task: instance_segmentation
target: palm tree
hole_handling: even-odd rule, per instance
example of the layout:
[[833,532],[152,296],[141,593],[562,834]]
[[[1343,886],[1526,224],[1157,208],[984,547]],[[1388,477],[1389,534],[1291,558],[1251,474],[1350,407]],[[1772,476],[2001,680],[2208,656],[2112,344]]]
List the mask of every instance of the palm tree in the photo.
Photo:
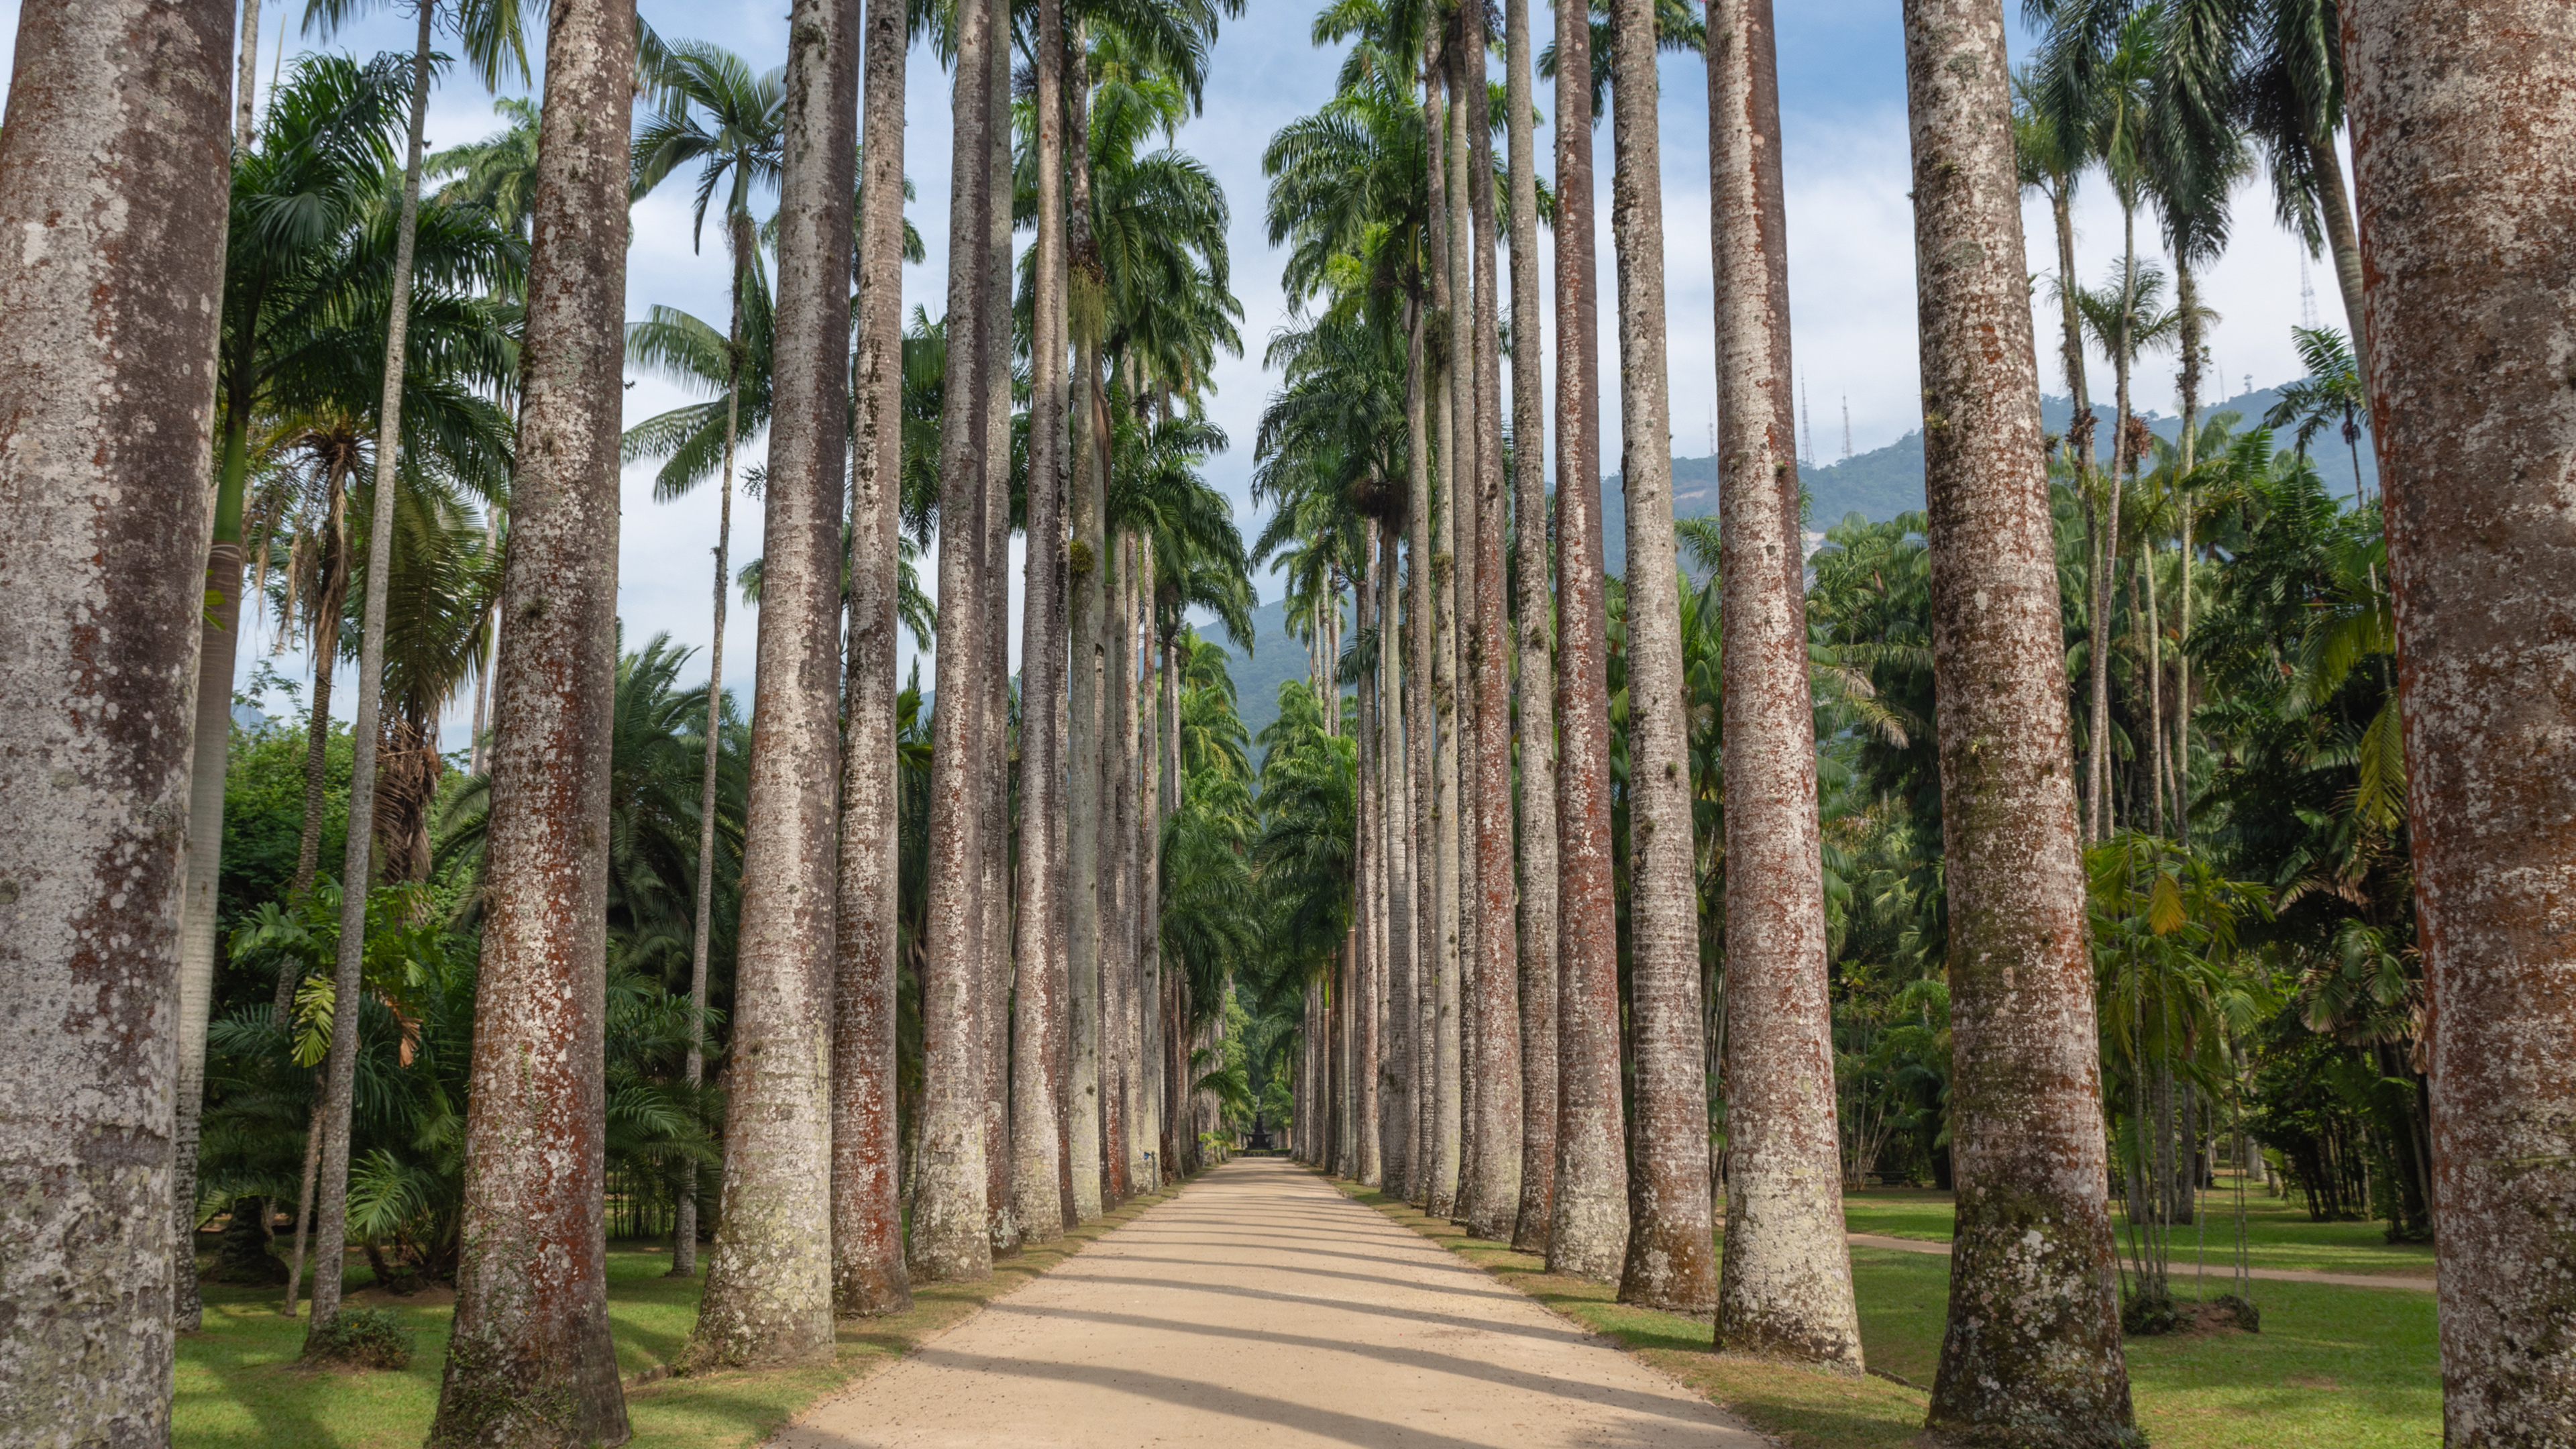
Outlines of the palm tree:
[[2384,407],[2373,420],[2386,504],[2408,773],[2409,828],[2418,880],[2431,1053],[2434,1179],[2441,1217],[2440,1289],[2446,1433],[2456,1444],[2503,1443],[2565,1423],[2576,1353],[2555,1328],[2566,1321],[2565,1282],[2534,1255],[2562,1235],[2576,1187],[2564,1126],[2576,1104],[2568,1079],[2541,1066],[2571,1026],[2563,940],[2550,932],[2567,865],[2569,700],[2505,683],[2543,678],[2564,658],[2576,564],[2563,523],[2570,465],[2565,348],[2523,314],[2565,316],[2576,295],[2567,246],[2572,159],[2559,147],[2525,156],[2501,138],[2561,130],[2576,113],[2563,10],[2511,0],[2464,18],[2428,5],[2354,6],[2346,30],[2358,182],[2368,224],[2367,380]]
[[2344,47],[2340,31],[2340,0],[2240,0],[2242,67],[2236,81],[2236,108],[2247,135],[2264,154],[2280,221],[2298,234],[2310,253],[2331,252],[2349,336],[2364,340],[2356,348],[2357,364],[2364,372],[2371,353],[2364,328],[2364,276],[2351,203],[2334,137],[2345,125]]
[[[759,264],[750,200],[757,189],[778,184],[783,163],[785,94],[783,68],[755,74],[738,56],[706,42],[681,41],[654,55],[652,82],[662,93],[661,103],[635,136],[630,152],[630,200],[641,199],[675,171],[694,162],[698,172],[692,210],[693,248],[701,241],[707,208],[719,189],[726,191],[722,222],[732,266],[730,320],[720,353],[723,405],[718,533],[714,551],[708,747],[701,818],[712,825],[715,773],[713,712],[721,695],[734,469],[747,382],[767,400],[769,368],[754,369],[746,334],[746,307],[752,304]],[[685,468],[678,449],[656,484],[658,498],[682,497],[705,478],[715,431],[702,424],[692,429],[699,445]],[[675,1226],[673,1275],[695,1272],[697,1206],[693,1179],[683,1187]],[[707,948],[705,919],[711,902],[712,879],[701,878],[692,971],[692,1001],[704,1012]],[[641,324],[638,342],[667,367],[675,360],[659,314]],[[693,1047],[687,1057],[688,1080],[696,1082],[703,1070],[703,1051]],[[708,338],[699,336],[691,369],[704,379]],[[655,437],[649,422],[632,433]]]
[[855,179],[857,25],[846,0],[799,0],[789,20],[796,44],[781,82],[777,407],[764,492],[764,548],[754,723],[762,747],[751,760],[731,1041],[730,1103],[719,1231],[687,1360],[704,1365],[815,1363],[833,1355],[832,1257],[829,1238],[831,1001],[826,957],[833,927],[837,797],[829,788],[838,757],[837,626],[843,547],[841,506],[848,400],[845,358]]
[[[342,996],[354,999],[363,968],[365,892],[354,884],[370,879],[389,563],[396,508],[378,506],[372,512],[353,737],[355,745],[343,879],[346,884],[336,978]],[[432,81],[432,43],[439,9],[433,0],[420,0],[411,72],[410,119],[387,302],[372,497],[389,500],[395,488],[405,400],[426,112]],[[335,1052],[326,1069],[318,1227],[324,1244],[337,1245],[345,1229],[350,1112],[358,1013],[334,1017]],[[466,53],[488,87],[496,87],[508,64],[523,82],[528,75],[521,21],[526,0],[460,0],[456,22]],[[311,0],[304,25],[327,36],[354,16],[368,0]],[[316,1281],[313,1326],[319,1332],[337,1315],[340,1289],[338,1274],[321,1274]]]
[[897,1188],[897,1025],[900,857],[896,746],[899,544],[904,498],[904,372],[901,297],[905,60],[912,32],[908,0],[869,0],[864,41],[865,111],[853,369],[852,512],[836,921],[832,1223],[835,1316],[882,1315],[911,1307]]
[[1107,554],[1105,513],[1108,412],[1101,391],[1100,357],[1107,283],[1092,225],[1090,94],[1087,27],[1077,23],[1067,38],[1066,150],[1068,159],[1067,323],[1075,359],[1068,406],[1071,461],[1067,626],[1070,662],[1067,727],[1066,848],[1068,964],[1068,1211],[1079,1222],[1098,1217],[1105,1206],[1106,1148],[1101,1051],[1106,927],[1100,839],[1104,816]]
[[1424,36],[1427,246],[1430,307],[1450,323],[1444,358],[1428,385],[1426,399],[1436,512],[1432,514],[1431,651],[1425,668],[1433,710],[1428,801],[1435,866],[1431,920],[1435,922],[1432,1113],[1427,1211],[1437,1217],[1455,1217],[1465,1142],[1461,973],[1473,953],[1461,953],[1462,933],[1472,930],[1472,886],[1464,879],[1472,861],[1462,853],[1459,736],[1467,712],[1458,680],[1458,611],[1461,577],[1470,565],[1459,553],[1459,532],[1473,503],[1458,493],[1460,437],[1472,427],[1472,408],[1460,406],[1459,381],[1471,375],[1472,330],[1463,296],[1470,262],[1466,235],[1463,94],[1455,105],[1443,106],[1444,93],[1460,93],[1450,35],[1434,31]]
[[1949,1317],[1928,1422],[1937,1433],[2013,1441],[2042,1436],[2078,1443],[2135,1443],[2113,1284],[2091,968],[2074,794],[2069,785],[2063,651],[2024,259],[2000,0],[1908,0],[1905,14],[1925,399],[1933,661],[1940,716],[1939,748],[1953,1032],[1952,1149],[1960,1191]]
[[1474,561],[1468,678],[1475,711],[1470,746],[1477,927],[1472,977],[1475,1030],[1472,1063],[1475,1153],[1469,1164],[1462,1209],[1471,1231],[1487,1238],[1511,1240],[1521,1199],[1523,1103],[1518,984],[1521,976],[1515,915],[1510,656],[1504,545],[1506,515],[1499,286],[1494,269],[1498,237],[1483,14],[1480,9],[1461,11],[1459,77],[1467,99],[1465,162],[1473,257],[1473,415],[1472,474],[1461,490],[1474,496],[1474,538],[1464,541]]
[[1064,752],[1055,709],[1068,659],[1065,626],[1064,477],[1069,442],[1065,380],[1068,318],[1064,196],[1064,33],[1062,0],[1038,0],[1035,64],[1036,242],[1032,258],[1031,404],[1028,437],[1027,554],[1023,630],[1022,815],[1015,953],[1022,966],[1014,1002],[1016,1043],[1024,1061],[1036,1063],[1012,1075],[1013,1210],[1020,1230],[1030,1243],[1054,1242],[1073,1221],[1064,1192],[1064,1084],[1057,1065],[1063,1054],[1069,962],[1063,933],[1065,880],[1055,832],[1062,823]]
[[[13,421],[0,532],[10,563],[11,625],[0,647],[0,778],[14,807],[0,831],[0,873],[12,905],[4,1000],[18,1069],[0,1117],[9,1193],[30,1208],[0,1279],[19,1314],[8,1353],[11,1404],[37,1416],[24,1431],[78,1441],[127,1437],[168,1422],[174,1223],[193,1231],[193,1189],[176,1211],[157,1142],[172,1126],[173,1063],[187,1048],[170,985],[182,968],[182,811],[198,798],[190,742],[207,576],[197,572],[207,516],[202,470],[210,451],[206,369],[217,348],[218,315],[203,299],[220,295],[228,128],[229,5],[64,7],[22,28],[11,92],[4,212],[10,224],[68,250],[12,270],[0,319],[11,360],[0,380]],[[214,795],[220,799],[226,709],[217,704]]]
[[[1612,9],[1615,52],[1613,234],[1618,256],[1623,435],[1622,474],[1627,500],[1626,650],[1630,724],[1631,1030],[1635,1048],[1635,1109],[1631,1124],[1633,1215],[1620,1301],[1690,1312],[1708,1311],[1716,1298],[1700,998],[1696,863],[1688,765],[1689,741],[1670,492],[1655,49],[1654,0],[1616,0]],[[1789,521],[1770,525],[1770,539],[1786,549]]]
[[[1519,576],[1514,631],[1519,679],[1521,789],[1518,797],[1520,1014],[1522,1082],[1522,1179],[1512,1246],[1519,1251],[1547,1254],[1556,1182],[1558,911],[1557,735],[1552,697],[1554,592],[1550,586],[1542,348],[1531,345],[1513,347],[1512,406],[1514,561]],[[1505,0],[1506,76],[1512,336],[1541,337],[1537,199],[1528,0]]]
[[493,101],[494,112],[508,121],[503,130],[481,141],[470,142],[430,155],[425,162],[429,177],[454,176],[434,194],[437,204],[479,206],[524,240],[528,233],[536,174],[541,107],[529,98],[504,96]]
[[1628,1237],[1628,1192],[1620,1054],[1620,1019],[1612,864],[1609,730],[1600,506],[1597,282],[1593,235],[1591,30],[1580,7],[1560,3],[1557,10],[1556,145],[1557,527],[1558,625],[1554,709],[1560,732],[1557,795],[1560,864],[1557,1171],[1547,1260],[1549,1271],[1606,1283],[1621,1271]]
[[2331,423],[2337,424],[2351,454],[2355,477],[2355,505],[2363,503],[2358,441],[2370,419],[2369,398],[2360,378],[2358,363],[2342,334],[2330,328],[2293,328],[2293,339],[2308,376],[2283,389],[2279,400],[2265,415],[2266,428],[2293,428],[2294,445],[2304,457],[2313,439]]
[[623,153],[636,26],[615,0],[563,0],[550,22],[534,230],[548,247],[528,278],[529,345],[550,360],[529,391],[522,421],[528,465],[516,478],[502,613],[514,622],[511,645],[501,658],[474,1055],[465,1126],[466,1179],[455,1321],[432,1443],[617,1444],[630,1437],[605,1306],[603,1127],[606,939],[603,922],[616,650],[615,590],[617,461],[596,409],[623,394],[616,324],[624,305]]
[[218,376],[223,422],[201,637],[181,946],[179,1071],[175,1128],[175,1202],[184,1222],[174,1310],[179,1329],[193,1331],[202,1322],[194,1269],[195,1143],[204,1090],[204,1030],[213,986],[226,767],[242,588],[244,506],[254,405],[280,360],[262,345],[264,332],[304,330],[317,297],[308,285],[317,249],[340,236],[371,200],[388,160],[394,77],[390,65],[361,68],[345,60],[322,59],[300,67],[292,100],[271,99],[275,125],[289,129],[290,140],[254,151],[243,143],[233,168],[230,209],[240,215],[226,230],[224,333],[218,344]]
[[1841,1211],[1826,913],[1821,868],[1814,702],[1808,688],[1797,452],[1790,409],[1789,303],[1773,12],[1770,0],[1720,0],[1707,27],[1712,148],[1719,374],[1723,718],[1723,820],[1727,1245],[1718,1287],[1716,1341],[1722,1349],[1859,1368],[1862,1354]]
[[985,633],[974,754],[979,784],[979,917],[976,927],[981,987],[978,1014],[984,1064],[982,1096],[987,1177],[984,1193],[988,1236],[996,1256],[1017,1250],[1020,1235],[1012,1205],[1013,1160],[1009,1112],[1011,971],[1009,771],[1010,700],[1007,559],[1011,514],[1014,319],[1011,304],[1012,169],[1011,38],[1010,10],[1006,0],[995,0],[995,43],[988,51],[990,124],[987,129],[986,267],[983,274],[982,341],[986,363],[982,373],[985,489],[980,549],[990,577],[1003,581],[982,616]]
[[975,1280],[990,1275],[991,1248],[987,1218],[979,935],[980,819],[975,752],[985,644],[982,547],[986,493],[985,368],[1001,361],[987,356],[983,315],[988,295],[991,101],[990,47],[1007,43],[988,0],[961,0],[955,15],[954,132],[947,323],[952,343],[946,377],[941,444],[940,632],[937,651],[928,913],[923,1008],[926,1087],[918,1189],[912,1213],[910,1263],[930,1282]]

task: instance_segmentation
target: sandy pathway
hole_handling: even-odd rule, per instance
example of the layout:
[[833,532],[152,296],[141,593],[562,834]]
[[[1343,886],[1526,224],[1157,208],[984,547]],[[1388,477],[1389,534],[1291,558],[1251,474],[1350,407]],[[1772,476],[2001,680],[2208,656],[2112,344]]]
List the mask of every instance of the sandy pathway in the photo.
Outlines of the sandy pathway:
[[839,1399],[810,1411],[771,1441],[782,1449],[891,1449],[895,1446],[1364,1445],[1430,1449],[1665,1446],[1750,1449],[1766,1443],[1704,1401],[1290,1163],[1243,1159],[1223,1168]]

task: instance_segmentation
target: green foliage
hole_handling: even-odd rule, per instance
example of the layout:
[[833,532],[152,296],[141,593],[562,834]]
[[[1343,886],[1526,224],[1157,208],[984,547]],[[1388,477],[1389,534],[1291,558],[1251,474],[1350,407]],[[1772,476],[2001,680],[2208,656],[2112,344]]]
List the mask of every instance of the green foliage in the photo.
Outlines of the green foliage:
[[408,1367],[414,1348],[414,1334],[395,1310],[369,1307],[344,1307],[336,1316],[314,1327],[308,1335],[302,1355],[307,1364],[398,1371]]

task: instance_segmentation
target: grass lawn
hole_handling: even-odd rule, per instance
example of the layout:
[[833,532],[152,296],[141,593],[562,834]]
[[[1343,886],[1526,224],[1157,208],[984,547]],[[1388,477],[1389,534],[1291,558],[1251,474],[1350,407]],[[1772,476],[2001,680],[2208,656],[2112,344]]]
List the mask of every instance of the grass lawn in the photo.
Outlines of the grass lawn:
[[[1138,1198],[1067,1236],[1065,1242],[1003,1259],[988,1282],[916,1289],[916,1307],[903,1315],[840,1324],[836,1363],[809,1370],[717,1373],[638,1384],[635,1376],[657,1371],[680,1349],[694,1321],[702,1279],[667,1279],[667,1245],[612,1244],[609,1256],[609,1308],[637,1449],[735,1449],[760,1442],[797,1412],[888,1364],[1172,1194]],[[346,1276],[353,1302],[393,1307],[417,1333],[412,1365],[401,1372],[310,1371],[296,1364],[307,1324],[278,1314],[279,1290],[205,1285],[205,1329],[178,1339],[172,1439],[181,1449],[419,1449],[432,1419],[453,1308],[428,1292],[406,1301],[355,1291],[373,1280],[361,1265]]]
[[[2128,1363],[2140,1425],[2159,1449],[2434,1449],[2440,1442],[2440,1401],[2432,1295],[2415,1292],[2263,1281],[2254,1284],[2264,1332],[2129,1339]],[[1613,1288],[1546,1274],[1541,1259],[1476,1240],[1378,1192],[1342,1188],[1570,1317],[1615,1339],[1763,1429],[1803,1449],[1911,1449],[1922,1427],[1944,1319],[1949,1263],[1940,1256],[1856,1247],[1852,1260],[1866,1356],[1873,1369],[1905,1380],[1851,1379],[1713,1353],[1707,1323],[1618,1306]],[[1932,1195],[1873,1192],[1854,1198],[1852,1229],[1892,1234],[1888,1218],[1920,1222],[1932,1212]],[[1946,1238],[1947,1198],[1937,1205]]]
[[[2434,1274],[2434,1249],[2429,1243],[2391,1244],[2384,1240],[2382,1225],[2374,1222],[2310,1222],[2302,1198],[2267,1198],[2258,1188],[2245,1198],[2249,1265],[2258,1268],[2424,1277]],[[1868,1188],[1846,1195],[1846,1224],[1851,1232],[1946,1242],[1952,1237],[1952,1202],[1949,1193],[1917,1188]],[[2231,1179],[2222,1176],[2220,1189],[2202,1193],[2204,1224],[2175,1228],[2172,1249],[2173,1273],[2178,1286],[2189,1278],[2198,1232],[2206,1231],[2206,1261],[2213,1276],[2227,1273],[2234,1245],[2236,1201]]]

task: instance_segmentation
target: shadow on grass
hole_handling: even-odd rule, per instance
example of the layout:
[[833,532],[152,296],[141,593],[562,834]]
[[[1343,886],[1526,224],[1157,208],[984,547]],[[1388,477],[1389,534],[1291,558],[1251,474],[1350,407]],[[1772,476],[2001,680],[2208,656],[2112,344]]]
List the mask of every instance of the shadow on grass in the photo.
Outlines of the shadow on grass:
[[[685,1343],[695,1321],[702,1280],[667,1277],[668,1249],[658,1244],[616,1242],[608,1251],[609,1313],[637,1449],[738,1449],[760,1442],[816,1401],[845,1391],[1179,1191],[1183,1184],[1127,1203],[1055,1243],[999,1260],[989,1281],[917,1288],[915,1307],[904,1314],[839,1324],[835,1363],[806,1369],[729,1372],[655,1379]],[[307,1323],[277,1313],[278,1290],[205,1285],[206,1330],[178,1338],[172,1442],[188,1449],[418,1449],[435,1409],[452,1308],[394,1300],[390,1305],[417,1334],[413,1363],[401,1372],[308,1371],[297,1363]]]

